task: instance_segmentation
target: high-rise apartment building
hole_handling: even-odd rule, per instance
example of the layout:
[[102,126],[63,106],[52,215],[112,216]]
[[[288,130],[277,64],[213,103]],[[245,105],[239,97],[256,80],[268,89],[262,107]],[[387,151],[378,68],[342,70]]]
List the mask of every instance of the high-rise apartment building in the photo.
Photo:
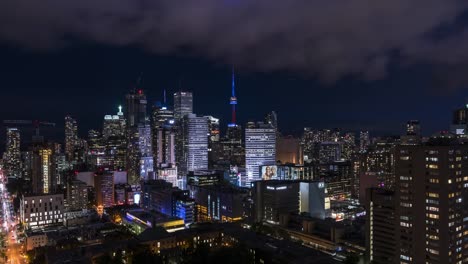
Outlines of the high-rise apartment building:
[[261,180],[260,170],[260,166],[267,165],[276,165],[276,129],[270,124],[263,123],[259,122],[259,123],[252,125],[245,129],[245,154],[247,178],[245,186],[250,187],[250,183],[257,180]]
[[367,194],[366,205],[366,254],[369,261],[374,264],[393,264],[400,263],[400,257],[395,254],[397,248],[396,225],[399,221],[397,222],[395,208],[396,210],[395,192],[379,188],[371,188],[366,190]]
[[73,180],[69,182],[68,181],[67,188],[66,207],[68,211],[82,210],[83,209],[87,208],[88,202],[88,186],[84,182],[77,180]]
[[76,120],[69,116],[65,116],[65,153],[68,160],[69,161],[73,161],[74,159],[75,149],[79,144],[77,122]]
[[192,92],[180,91],[175,93],[174,94],[174,118],[177,120],[181,120],[185,115],[192,114],[193,112],[193,96]]
[[445,136],[433,137],[426,145],[402,145],[397,147],[395,153],[396,198],[397,242],[397,250],[396,255],[399,259],[399,263],[444,263],[448,264],[457,263],[464,263],[468,261],[467,255],[466,226],[467,213],[466,206],[468,179],[468,146],[457,144],[452,138]]
[[53,153],[52,149],[46,145],[39,145],[34,148],[33,152],[32,161],[32,190],[34,194],[47,194],[53,191],[53,179],[55,170],[53,165],[53,161],[52,157]]
[[21,162],[20,139],[20,131],[16,128],[7,128],[6,143],[6,147],[4,155],[4,167],[5,175],[11,177],[17,177],[15,178],[21,177]]

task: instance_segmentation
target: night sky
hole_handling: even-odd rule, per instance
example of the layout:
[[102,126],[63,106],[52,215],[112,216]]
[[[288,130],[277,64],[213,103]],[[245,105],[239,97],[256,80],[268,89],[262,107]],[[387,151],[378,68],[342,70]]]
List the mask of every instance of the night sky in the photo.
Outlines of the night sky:
[[345,131],[368,129],[375,135],[400,134],[407,119],[420,119],[425,135],[448,128],[454,110],[465,103],[468,80],[468,2],[452,0],[336,1],[266,1],[218,0],[184,1],[163,0],[159,1],[134,0],[114,1],[47,1],[5,0],[0,2],[0,84],[1,90],[0,119],[36,119],[56,122],[60,125],[55,131],[45,130],[52,137],[61,139],[64,115],[69,114],[78,119],[80,136],[85,136],[88,129],[101,128],[103,115],[115,113],[119,104],[124,104],[124,94],[135,86],[136,80],[142,73],[141,88],[145,90],[151,103],[162,99],[163,88],[170,94],[180,89],[194,91],[194,111],[198,114],[221,117],[224,128],[229,118],[230,75],[231,65],[235,65],[237,75],[238,118],[241,125],[250,120],[259,120],[270,110],[278,112],[280,131],[299,134],[304,126],[319,128],[341,128]]

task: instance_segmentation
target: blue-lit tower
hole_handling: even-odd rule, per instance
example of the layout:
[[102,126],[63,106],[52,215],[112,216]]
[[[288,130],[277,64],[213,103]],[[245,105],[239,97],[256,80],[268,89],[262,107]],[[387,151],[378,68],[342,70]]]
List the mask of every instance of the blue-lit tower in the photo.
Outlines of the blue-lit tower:
[[232,110],[232,120],[230,124],[227,126],[232,127],[236,127],[236,111],[237,99],[235,93],[235,80],[234,67],[232,70],[232,94],[230,98],[230,103]]

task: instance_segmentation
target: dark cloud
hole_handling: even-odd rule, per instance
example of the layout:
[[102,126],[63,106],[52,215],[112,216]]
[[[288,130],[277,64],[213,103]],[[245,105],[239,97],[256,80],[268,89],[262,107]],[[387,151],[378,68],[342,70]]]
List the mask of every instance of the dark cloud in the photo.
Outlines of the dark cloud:
[[51,0],[36,1],[30,0],[1,0],[0,5],[0,39],[28,48],[43,50],[53,50],[67,45],[70,38],[107,44],[140,46],[154,53],[174,53],[181,50],[259,71],[291,70],[319,76],[322,80],[332,81],[347,75],[358,75],[371,80],[385,77],[392,54],[396,50],[405,63],[432,63],[441,68],[465,64],[468,54],[468,33],[462,28],[453,34],[437,38],[431,37],[430,33],[444,25],[450,27],[467,10],[468,0],[396,0],[386,1],[364,0],[254,0],[117,0],[81,0],[77,1]]

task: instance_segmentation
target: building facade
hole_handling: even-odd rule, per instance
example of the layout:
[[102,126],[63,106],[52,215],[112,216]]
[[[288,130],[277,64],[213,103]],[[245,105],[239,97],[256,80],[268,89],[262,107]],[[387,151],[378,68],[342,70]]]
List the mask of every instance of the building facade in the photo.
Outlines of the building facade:
[[258,180],[261,180],[260,170],[260,166],[267,165],[276,165],[276,129],[272,125],[263,123],[258,123],[245,129],[245,156],[247,176],[246,186],[250,186],[251,182]]

